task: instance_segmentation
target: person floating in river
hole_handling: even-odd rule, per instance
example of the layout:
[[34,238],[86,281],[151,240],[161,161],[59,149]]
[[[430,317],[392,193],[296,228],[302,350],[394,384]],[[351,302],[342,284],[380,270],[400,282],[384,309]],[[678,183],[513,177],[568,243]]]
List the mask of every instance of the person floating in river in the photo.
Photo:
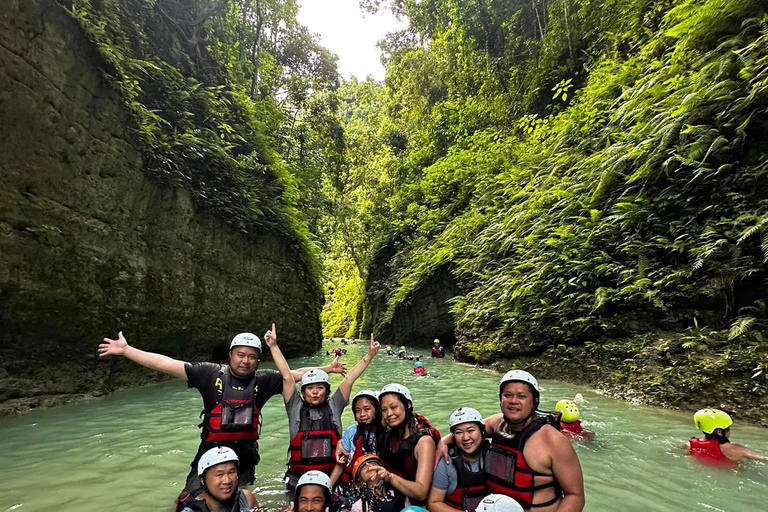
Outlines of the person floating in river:
[[392,383],[382,388],[379,397],[383,421],[387,429],[379,445],[379,455],[389,468],[377,468],[379,475],[386,484],[390,485],[399,493],[410,499],[411,503],[421,505],[426,501],[431,485],[434,467],[434,456],[436,444],[440,439],[440,434],[423,415],[414,413],[411,392],[404,386]]
[[768,456],[757,453],[744,446],[730,442],[730,428],[733,422],[730,416],[722,410],[708,408],[697,411],[694,415],[694,423],[697,429],[701,430],[705,435],[705,439],[692,438],[686,444],[691,456],[708,465],[733,469],[737,467],[740,460],[748,459],[768,460]]
[[[582,472],[578,457],[567,438],[558,429],[558,417],[550,414],[538,417],[537,408],[540,402],[540,388],[537,381],[530,373],[520,370],[513,370],[503,375],[499,385],[499,397],[501,412],[484,420],[486,432],[492,439],[485,461],[486,484],[491,492],[506,495],[517,501],[526,510],[533,508],[541,512],[579,512],[584,508],[585,499]],[[446,463],[450,462],[448,446],[456,441],[450,434],[440,441],[436,454],[435,467],[442,456]]]
[[234,451],[225,447],[216,447],[204,453],[200,458],[198,465],[197,472],[201,485],[202,491],[196,498],[188,493],[183,493],[179,501],[179,508],[184,512],[208,512],[214,510],[226,510],[232,512],[245,512],[258,509],[258,504],[256,499],[250,491],[238,489],[238,458]]
[[401,346],[397,353],[397,357],[400,359],[407,359],[407,353],[406,348],[405,346]]
[[360,390],[353,398],[351,404],[354,416],[357,424],[348,426],[342,437],[342,442],[337,444],[337,466],[330,479],[337,484],[342,492],[349,490],[353,479],[353,471],[356,460],[364,455],[377,454],[377,444],[383,435],[384,429],[382,423],[377,392],[370,390]]
[[450,464],[440,459],[434,473],[427,505],[430,512],[449,512],[460,511],[475,512],[480,502],[489,492],[485,483],[484,460],[488,452],[489,442],[484,438],[485,426],[481,414],[473,408],[463,407],[454,411],[449,418],[449,426],[455,442],[449,449]]
[[428,376],[428,373],[425,368],[423,362],[420,361],[418,357],[417,357],[415,362],[414,365],[413,371],[415,375]]
[[445,354],[444,349],[441,345],[439,339],[435,339],[433,343],[433,347],[431,353],[431,357],[436,358],[444,358]]
[[[258,440],[261,429],[261,410],[270,397],[283,393],[283,381],[280,374],[273,370],[257,370],[262,349],[261,340],[252,333],[241,333],[234,337],[230,345],[228,365],[209,363],[188,363],[159,354],[143,351],[128,345],[121,331],[116,339],[105,338],[98,350],[100,356],[122,356],[151,369],[164,372],[187,381],[189,387],[195,387],[202,396],[204,405],[201,440],[183,490],[195,496],[200,493],[200,480],[198,476],[198,463],[202,455],[215,446],[225,446],[233,449],[239,459],[238,470],[240,485],[253,483],[255,468],[259,461]],[[275,336],[265,337],[273,359],[283,358],[276,342],[274,323],[270,332]],[[345,374],[347,368],[335,359],[331,364],[322,369],[327,372]],[[292,372],[292,378],[299,381],[310,368],[303,368]]]
[[565,435],[575,439],[591,440],[595,437],[593,432],[583,429],[580,419],[580,410],[574,401],[568,399],[564,399],[557,402],[555,406],[555,410],[560,412],[560,424],[561,430]]
[[[293,386],[283,386],[283,395],[288,416],[290,440],[286,487],[289,495],[294,493],[299,478],[309,470],[319,470],[330,476],[336,466],[336,446],[341,437],[342,428],[341,415],[349,399],[352,385],[368,366],[379,350],[379,343],[375,341],[372,333],[368,353],[350,370],[335,392],[331,394],[330,381],[326,372],[321,370],[311,370],[305,373],[301,381],[301,393]],[[279,368],[284,381],[291,378],[291,371],[287,368]]]

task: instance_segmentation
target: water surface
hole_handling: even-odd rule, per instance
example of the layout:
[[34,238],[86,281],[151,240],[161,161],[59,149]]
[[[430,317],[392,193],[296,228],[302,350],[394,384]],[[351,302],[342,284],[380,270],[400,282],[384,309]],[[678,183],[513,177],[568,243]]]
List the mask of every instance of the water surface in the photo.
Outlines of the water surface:
[[[22,512],[59,510],[98,511],[120,508],[125,510],[166,511],[182,487],[199,440],[198,417],[203,400],[181,380],[117,393],[101,399],[32,413],[0,421],[0,451],[3,464],[0,491],[0,512],[15,510]],[[552,408],[557,400],[582,393],[588,402],[581,406],[583,423],[597,434],[594,442],[575,445],[584,469],[588,511],[665,512],[709,511],[746,512],[767,511],[768,465],[758,462],[745,464],[737,471],[706,469],[687,457],[680,444],[696,433],[691,414],[640,406],[600,396],[591,390],[555,381],[543,381],[542,407]],[[451,361],[430,359],[426,350],[417,350],[431,375],[427,378],[413,376],[412,362],[396,360],[380,353],[353,388],[353,393],[364,388],[378,389],[390,382],[402,382],[413,392],[416,409],[446,433],[449,414],[458,406],[473,406],[486,416],[498,412],[498,374]],[[284,505],[282,480],[288,443],[287,422],[281,396],[275,396],[266,404],[255,493],[261,504],[276,508]],[[768,454],[767,430],[737,422],[732,431],[733,440]],[[330,358],[321,355],[288,361],[294,367],[325,364]],[[363,343],[341,358],[351,366],[368,350]],[[354,421],[348,408],[342,417],[345,426]],[[342,377],[333,374],[334,387]]]

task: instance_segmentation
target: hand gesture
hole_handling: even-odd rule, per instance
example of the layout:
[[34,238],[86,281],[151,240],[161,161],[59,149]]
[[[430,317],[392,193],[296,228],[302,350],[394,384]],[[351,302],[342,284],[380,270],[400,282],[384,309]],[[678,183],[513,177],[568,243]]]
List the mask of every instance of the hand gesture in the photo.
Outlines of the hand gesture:
[[275,325],[273,322],[272,324],[271,330],[266,332],[264,336],[265,342],[268,347],[272,348],[276,346],[277,342],[277,337]]
[[118,339],[103,338],[104,343],[100,344],[98,348],[99,356],[102,357],[112,355],[122,356],[128,346],[127,342],[121,331],[118,335]]
[[347,369],[346,364],[339,362],[339,357],[337,356],[330,365],[329,368],[330,369],[329,373],[339,373],[343,375],[341,376],[346,376]]
[[282,512],[294,512],[294,503],[292,500],[289,505],[290,506],[285,507],[280,511]]
[[336,460],[338,464],[342,464],[346,465],[348,458],[349,452],[343,448],[343,443],[339,442],[336,447]]
[[379,481],[383,481],[388,484],[391,483],[392,474],[385,467],[377,466],[373,468],[375,472],[376,477]]
[[369,353],[373,358],[377,354],[380,348],[380,343],[375,341],[374,339],[374,335],[375,334],[371,333],[370,342]]

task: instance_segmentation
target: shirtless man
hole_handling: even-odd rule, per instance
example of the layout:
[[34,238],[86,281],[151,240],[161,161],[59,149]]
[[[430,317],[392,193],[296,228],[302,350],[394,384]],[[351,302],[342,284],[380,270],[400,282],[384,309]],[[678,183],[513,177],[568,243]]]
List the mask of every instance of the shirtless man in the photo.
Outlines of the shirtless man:
[[[582,472],[578,457],[567,438],[550,424],[553,417],[537,417],[536,412],[540,399],[540,388],[536,379],[530,373],[520,370],[512,370],[504,375],[500,382],[499,395],[501,412],[485,419],[486,436],[492,437],[491,446],[485,461],[486,482],[490,492],[507,495],[519,502],[525,510],[535,509],[540,512],[582,512],[585,502]],[[436,454],[438,461],[441,456],[449,463],[447,445],[454,442],[452,435],[447,435],[440,441]],[[509,464],[514,470],[506,471]]]

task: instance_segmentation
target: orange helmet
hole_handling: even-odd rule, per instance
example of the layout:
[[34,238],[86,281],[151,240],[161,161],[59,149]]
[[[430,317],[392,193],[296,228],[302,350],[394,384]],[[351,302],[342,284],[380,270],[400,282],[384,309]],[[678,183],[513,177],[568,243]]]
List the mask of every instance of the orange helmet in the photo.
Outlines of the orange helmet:
[[376,462],[383,466],[384,464],[382,460],[377,455],[371,454],[364,454],[355,461],[352,472],[353,482],[357,482],[359,472],[364,465],[369,462]]

